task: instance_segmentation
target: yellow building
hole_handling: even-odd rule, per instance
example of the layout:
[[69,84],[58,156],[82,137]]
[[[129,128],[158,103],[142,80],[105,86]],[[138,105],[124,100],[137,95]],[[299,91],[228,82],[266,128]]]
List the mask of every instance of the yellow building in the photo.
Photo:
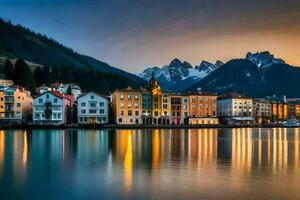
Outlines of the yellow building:
[[0,120],[4,118],[5,116],[5,92],[4,91],[0,91]]
[[170,98],[170,94],[168,93],[164,93],[162,92],[160,87],[154,77],[153,75],[152,78],[150,80],[150,87],[152,107],[152,124],[156,125],[165,124],[170,124],[171,105]]
[[140,124],[141,122],[142,103],[141,92],[140,90],[136,90],[129,87],[125,89],[117,89],[112,95],[112,110],[115,117],[115,122],[118,124]]
[[274,122],[280,121],[284,121],[288,119],[288,104],[284,102],[277,101],[273,101],[275,102],[272,102],[272,118]]

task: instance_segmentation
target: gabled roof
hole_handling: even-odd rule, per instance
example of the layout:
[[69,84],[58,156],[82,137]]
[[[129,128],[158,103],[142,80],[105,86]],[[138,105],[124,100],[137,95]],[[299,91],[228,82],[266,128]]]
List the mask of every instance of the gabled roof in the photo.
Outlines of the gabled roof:
[[107,99],[108,97],[99,93],[93,91],[89,91],[91,92],[84,93],[78,96],[77,99],[81,98],[82,97],[88,95],[86,94],[94,93],[94,94],[103,98]]
[[34,97],[35,98],[37,98],[43,95],[48,93],[53,95],[61,99],[66,98],[63,94],[58,91],[49,91],[42,93]]

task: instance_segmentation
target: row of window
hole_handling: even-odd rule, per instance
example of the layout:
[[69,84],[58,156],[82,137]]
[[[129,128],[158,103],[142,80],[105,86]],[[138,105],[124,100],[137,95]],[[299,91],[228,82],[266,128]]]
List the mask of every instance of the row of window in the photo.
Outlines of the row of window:
[[[42,98],[39,98],[39,103],[42,103],[40,104],[44,103],[44,100]],[[55,97],[53,100],[54,103],[57,103],[58,101],[57,97],[56,99]],[[46,97],[48,95],[49,96],[47,93]],[[49,98],[48,96],[47,100]]]
[[[96,114],[97,113],[97,109],[90,109],[88,110],[82,109],[80,113],[83,114],[88,114],[86,113],[92,114]],[[105,112],[105,110],[103,109],[99,109],[99,113],[102,114],[106,113]]]
[[[96,117],[96,122],[100,122],[99,123],[103,122],[107,122],[107,118],[105,117]],[[81,122],[88,122],[89,120],[89,118],[87,117],[80,117],[79,120]]]
[[[96,107],[97,104],[94,102],[92,103],[90,103],[90,107]],[[105,103],[104,105],[104,102],[99,102],[99,107],[104,107]],[[82,102],[81,105],[81,107],[86,107],[86,103],[84,102]]]
[[[61,118],[61,114],[59,113],[53,113],[52,115],[52,119],[55,119],[60,120]],[[45,115],[46,114],[41,113],[43,114],[36,113],[34,117],[37,119],[41,119],[40,118],[44,119]]]
[[[135,101],[136,100],[139,100],[139,95],[135,95],[128,94],[127,97],[128,100],[131,100],[133,96],[134,96]],[[122,93],[120,96],[120,100],[124,100],[124,96]]]

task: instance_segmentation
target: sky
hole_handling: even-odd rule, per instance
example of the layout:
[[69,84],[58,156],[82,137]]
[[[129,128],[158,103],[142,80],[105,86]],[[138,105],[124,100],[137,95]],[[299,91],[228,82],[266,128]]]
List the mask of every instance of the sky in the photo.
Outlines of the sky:
[[138,73],[150,66],[162,66],[169,63],[172,59],[177,58],[187,61],[198,66],[203,59],[213,63],[217,60],[227,61],[233,58],[243,58],[247,52],[257,52],[267,50],[277,57],[282,58],[289,64],[300,66],[300,0],[294,0],[154,0],[0,0],[0,16],[6,20],[10,20],[15,24],[20,24],[50,37],[80,53],[88,55],[133,73]]

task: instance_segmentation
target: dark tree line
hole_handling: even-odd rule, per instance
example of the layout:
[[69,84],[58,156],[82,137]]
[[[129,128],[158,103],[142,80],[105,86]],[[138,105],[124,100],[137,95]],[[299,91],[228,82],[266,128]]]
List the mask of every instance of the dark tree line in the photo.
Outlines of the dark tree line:
[[120,75],[111,73],[103,73],[96,70],[91,69],[87,68],[79,68],[72,65],[63,65],[51,67],[47,66],[41,67],[37,67],[32,71],[26,62],[22,59],[18,59],[14,65],[8,58],[4,65],[2,70],[5,75],[6,79],[12,79],[16,84],[27,88],[34,93],[36,88],[45,83],[48,87],[51,83],[56,82],[73,83],[77,84],[85,91],[89,91],[91,90],[106,94],[112,93],[116,88],[122,88],[126,87],[130,85],[132,86],[132,82],[128,79],[124,79],[124,77]]

